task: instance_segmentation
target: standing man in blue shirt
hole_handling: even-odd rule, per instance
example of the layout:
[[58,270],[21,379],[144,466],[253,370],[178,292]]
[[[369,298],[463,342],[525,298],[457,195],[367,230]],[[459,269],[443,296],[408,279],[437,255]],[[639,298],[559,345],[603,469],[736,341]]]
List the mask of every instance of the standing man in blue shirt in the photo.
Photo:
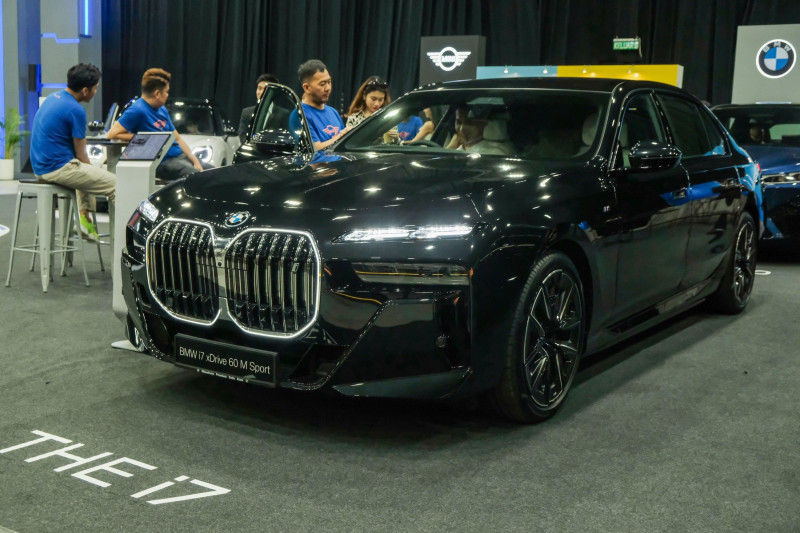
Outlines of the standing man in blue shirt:
[[81,63],[70,68],[67,74],[67,88],[49,95],[41,105],[33,120],[30,156],[34,174],[40,179],[77,190],[81,224],[85,229],[90,240],[97,240],[98,235],[96,229],[87,216],[89,212],[95,210],[95,195],[106,195],[113,206],[115,196],[115,175],[91,164],[86,148],[86,113],[81,103],[91,101],[98,89],[101,72],[95,65]]
[[[314,145],[315,151],[323,150],[335,142],[347,131],[339,114],[335,109],[326,105],[330,97],[332,86],[331,77],[325,64],[321,60],[311,59],[299,66],[298,77],[303,89],[302,104]],[[290,117],[290,126],[293,131],[299,130],[297,113],[293,112]]]
[[205,169],[214,168],[210,165],[202,165],[175,128],[165,105],[169,95],[171,75],[161,68],[150,68],[144,74],[142,80],[142,95],[120,117],[109,130],[108,135],[110,139],[130,140],[135,133],[171,131],[175,136],[175,140],[162,161],[156,169],[156,175],[162,179],[169,181],[175,180]]

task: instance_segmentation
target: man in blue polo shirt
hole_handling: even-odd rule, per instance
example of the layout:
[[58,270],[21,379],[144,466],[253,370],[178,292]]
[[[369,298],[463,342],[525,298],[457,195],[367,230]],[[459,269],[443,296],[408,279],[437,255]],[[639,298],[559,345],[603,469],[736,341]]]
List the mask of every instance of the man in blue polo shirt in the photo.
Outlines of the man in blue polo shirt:
[[[313,59],[305,62],[298,68],[298,77],[303,89],[302,105],[316,151],[323,150],[335,142],[347,131],[338,112],[334,109],[326,105],[331,93],[331,77],[324,63],[319,60]],[[297,131],[300,127],[299,120],[296,112],[292,112],[289,123],[291,131]]]
[[171,75],[163,69],[151,68],[144,73],[142,80],[142,95],[120,117],[109,130],[108,135],[110,139],[130,140],[134,133],[170,131],[175,135],[175,140],[162,161],[156,169],[156,176],[167,181],[175,180],[205,169],[214,168],[210,165],[202,165],[175,128],[165,105],[169,94]]
[[95,227],[88,219],[88,213],[95,210],[95,195],[106,195],[113,206],[116,182],[114,174],[91,164],[86,148],[86,113],[81,103],[91,101],[98,89],[101,72],[95,65],[81,63],[70,68],[67,74],[67,88],[49,95],[41,105],[33,120],[30,156],[34,174],[40,179],[77,190],[82,225],[88,234],[89,240],[96,240],[98,235]]

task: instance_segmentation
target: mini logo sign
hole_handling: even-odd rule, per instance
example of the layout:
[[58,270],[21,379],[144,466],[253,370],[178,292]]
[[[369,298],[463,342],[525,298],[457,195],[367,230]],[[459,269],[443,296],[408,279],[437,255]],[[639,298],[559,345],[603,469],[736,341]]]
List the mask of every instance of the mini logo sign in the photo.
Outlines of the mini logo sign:
[[439,52],[427,52],[427,54],[433,63],[438,67],[445,71],[451,71],[460,66],[471,53],[468,51],[460,52],[452,47],[445,47]]
[[231,214],[225,221],[225,225],[228,227],[236,227],[242,224],[247,221],[250,217],[250,213],[245,211]]
[[774,40],[766,43],[759,49],[756,59],[756,65],[760,73],[764,76],[770,78],[779,78],[784,76],[790,72],[794,66],[796,61],[795,47],[785,40]]

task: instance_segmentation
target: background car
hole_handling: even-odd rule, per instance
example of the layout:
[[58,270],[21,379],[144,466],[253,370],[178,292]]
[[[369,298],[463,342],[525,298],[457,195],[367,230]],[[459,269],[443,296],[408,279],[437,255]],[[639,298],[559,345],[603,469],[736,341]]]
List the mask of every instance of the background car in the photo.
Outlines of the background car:
[[712,108],[714,112],[736,140],[760,165],[762,174],[764,211],[766,230],[761,238],[767,243],[785,244],[800,251],[800,104],[776,104],[722,105]]
[[[216,166],[223,166],[231,163],[235,152],[240,143],[235,133],[235,127],[228,121],[220,107],[207,99],[187,98],[172,98],[166,104],[174,125],[197,157],[203,162]],[[87,149],[90,160],[95,166],[103,166],[106,161],[106,149],[101,145],[92,143],[91,135],[105,135],[116,120],[138,97],[134,97],[120,110],[116,103],[111,106],[104,122],[90,123],[89,128],[90,138],[87,138]]]
[[221,108],[214,103],[206,99],[184,98],[170,98],[166,105],[174,125],[191,149],[193,153],[201,162],[208,163],[216,167],[231,164],[234,154],[240,143],[235,128],[225,116]]
[[[415,90],[381,110],[342,137],[331,150],[314,153],[299,100],[287,86],[269,85],[258,108],[266,128],[253,145],[260,150],[291,155],[211,170],[167,186],[143,202],[128,223],[122,262],[129,341],[154,357],[211,375],[268,386],[360,396],[455,399],[481,394],[503,415],[525,423],[552,417],[567,396],[582,356],[605,348],[704,301],[725,314],[743,312],[752,293],[760,213],[756,194],[757,166],[698,99],[677,88],[656,83],[600,79],[517,79],[446,83]],[[406,117],[428,108],[441,117],[430,139],[404,145],[384,143],[384,135]],[[300,115],[299,128],[287,130],[291,113]]]

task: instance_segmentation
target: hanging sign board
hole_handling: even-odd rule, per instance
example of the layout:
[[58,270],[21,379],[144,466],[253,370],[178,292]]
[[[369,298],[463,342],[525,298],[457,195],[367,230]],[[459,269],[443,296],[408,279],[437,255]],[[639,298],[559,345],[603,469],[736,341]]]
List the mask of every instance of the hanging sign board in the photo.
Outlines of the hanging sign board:
[[613,38],[613,51],[639,51],[641,46],[641,39],[637,37],[638,38]]
[[800,51],[795,47],[800,46],[800,24],[741,26],[738,29],[731,103],[784,102],[800,102],[800,67],[796,66],[800,58]]
[[476,79],[477,66],[483,66],[485,61],[485,37],[477,35],[468,36],[447,36],[421,37],[420,56],[419,85],[448,81],[470,79]]

